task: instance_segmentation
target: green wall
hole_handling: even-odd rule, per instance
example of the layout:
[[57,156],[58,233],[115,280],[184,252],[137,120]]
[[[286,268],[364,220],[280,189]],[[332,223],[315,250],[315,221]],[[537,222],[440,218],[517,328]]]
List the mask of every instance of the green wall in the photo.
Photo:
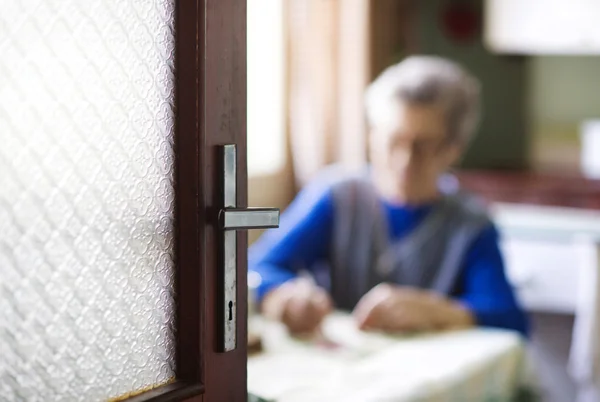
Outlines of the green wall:
[[600,56],[541,56],[539,57],[532,57],[528,63],[528,69],[530,80],[529,102],[532,121],[539,124],[578,125],[581,121],[591,118],[600,118]]
[[[460,63],[480,79],[482,84],[483,116],[478,132],[463,160],[463,166],[471,168],[517,168],[526,166],[529,154],[526,121],[526,59],[522,57],[494,55],[484,48],[481,38],[474,39],[471,43],[460,44],[448,39],[442,31],[440,17],[443,5],[450,3],[453,0],[429,0],[418,2],[416,28],[417,46],[420,54],[434,54],[452,59]],[[468,2],[479,11],[479,15],[482,16],[482,1],[469,0]]]

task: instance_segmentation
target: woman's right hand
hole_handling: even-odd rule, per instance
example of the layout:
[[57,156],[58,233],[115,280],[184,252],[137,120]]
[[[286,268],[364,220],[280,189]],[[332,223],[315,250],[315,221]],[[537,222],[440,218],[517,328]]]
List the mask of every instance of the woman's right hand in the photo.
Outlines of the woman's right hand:
[[265,316],[269,318],[278,320],[284,323],[293,334],[303,334],[310,333],[316,330],[327,314],[331,313],[333,306],[332,301],[328,293],[322,288],[317,286],[310,279],[302,278],[298,278],[287,282],[267,294],[262,303],[262,310]]

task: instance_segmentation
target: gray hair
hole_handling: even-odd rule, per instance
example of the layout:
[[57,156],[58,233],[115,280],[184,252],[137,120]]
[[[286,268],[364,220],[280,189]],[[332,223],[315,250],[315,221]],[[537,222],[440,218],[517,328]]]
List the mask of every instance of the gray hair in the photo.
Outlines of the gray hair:
[[383,120],[389,119],[389,113],[396,113],[394,106],[398,100],[414,104],[438,104],[445,108],[448,132],[448,139],[452,142],[464,145],[468,143],[476,128],[480,116],[479,81],[457,64],[441,57],[427,56],[411,56],[401,62],[386,69],[369,87],[366,94],[366,107],[367,117],[371,125],[376,125]]

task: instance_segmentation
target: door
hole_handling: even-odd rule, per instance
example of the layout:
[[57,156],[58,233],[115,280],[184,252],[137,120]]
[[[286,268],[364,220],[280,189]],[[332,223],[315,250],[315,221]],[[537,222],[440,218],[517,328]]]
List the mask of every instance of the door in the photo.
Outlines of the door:
[[223,290],[222,230],[217,218],[224,207],[222,145],[233,144],[237,146],[237,208],[246,206],[245,79],[245,0],[98,0],[90,3],[77,0],[1,1],[0,26],[0,190],[0,401],[241,401],[246,399],[246,255],[246,234],[238,233],[234,296],[237,325],[234,329],[235,349],[223,352],[223,330],[226,324]]

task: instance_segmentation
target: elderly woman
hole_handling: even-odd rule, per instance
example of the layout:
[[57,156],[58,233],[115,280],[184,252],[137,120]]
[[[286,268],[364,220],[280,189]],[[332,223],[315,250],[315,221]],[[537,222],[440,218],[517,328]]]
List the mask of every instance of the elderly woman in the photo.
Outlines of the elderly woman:
[[257,293],[264,314],[282,321],[294,332],[313,331],[332,308],[351,310],[360,328],[389,331],[424,331],[480,325],[510,329],[526,334],[528,329],[527,321],[506,278],[496,230],[482,205],[453,185],[446,172],[460,157],[476,127],[479,109],[478,81],[454,63],[437,57],[413,56],[385,70],[368,89],[366,103],[370,129],[371,164],[364,172],[352,173],[332,167],[301,192],[283,215],[280,229],[267,233],[250,250],[250,269],[260,275],[261,281]]

